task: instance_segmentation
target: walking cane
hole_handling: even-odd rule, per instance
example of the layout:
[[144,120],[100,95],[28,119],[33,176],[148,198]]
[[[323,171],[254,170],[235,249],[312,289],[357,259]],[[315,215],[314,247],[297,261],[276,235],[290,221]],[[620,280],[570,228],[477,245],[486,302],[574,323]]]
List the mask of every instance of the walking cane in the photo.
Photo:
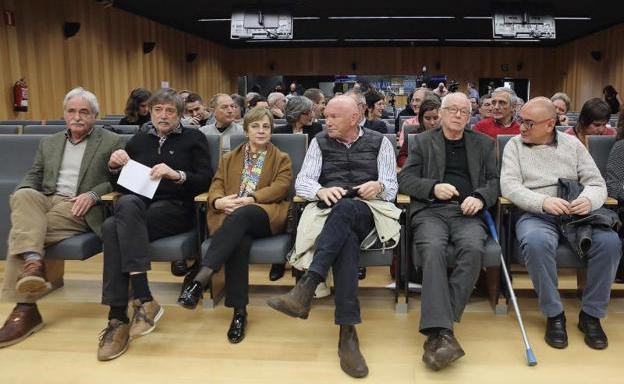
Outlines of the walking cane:
[[[518,306],[516,297],[512,287],[511,280],[506,265],[505,259],[501,251],[500,257],[503,274],[504,275],[509,294],[516,316],[521,332],[526,351],[526,358],[529,366],[533,366],[537,365],[537,361],[530,344],[526,333],[520,311]],[[500,245],[500,244],[494,221],[490,213],[486,210],[484,210],[483,216],[488,227],[491,235],[496,242]]]

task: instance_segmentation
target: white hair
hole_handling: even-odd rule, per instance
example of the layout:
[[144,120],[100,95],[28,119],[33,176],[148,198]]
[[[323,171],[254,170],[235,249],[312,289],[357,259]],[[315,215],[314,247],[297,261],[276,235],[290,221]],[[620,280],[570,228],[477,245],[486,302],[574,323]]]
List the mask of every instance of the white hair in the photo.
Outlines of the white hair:
[[441,103],[441,108],[446,108],[450,101],[449,102],[449,97],[454,96],[459,96],[467,101],[468,108],[472,113],[472,107],[471,103],[469,99],[464,93],[460,92],[455,92],[453,93],[449,93],[444,97],[442,98]]
[[67,93],[64,98],[63,105],[63,109],[66,109],[68,102],[72,99],[77,98],[81,98],[87,102],[90,105],[91,111],[96,116],[99,112],[99,106],[98,101],[95,95],[91,92],[81,87],[76,87]]
[[273,92],[269,94],[267,98],[267,101],[270,107],[274,106],[280,99],[285,98],[284,94],[280,92]]

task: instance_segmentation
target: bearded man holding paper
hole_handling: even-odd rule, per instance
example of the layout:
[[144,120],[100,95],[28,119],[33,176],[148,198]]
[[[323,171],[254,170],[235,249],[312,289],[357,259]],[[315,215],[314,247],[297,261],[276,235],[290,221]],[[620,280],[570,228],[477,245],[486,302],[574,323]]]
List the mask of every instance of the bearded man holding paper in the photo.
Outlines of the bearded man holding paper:
[[[127,350],[130,339],[150,333],[163,313],[163,308],[152,297],[148,286],[147,273],[150,268],[149,243],[155,240],[189,231],[195,225],[193,197],[209,189],[212,176],[207,138],[199,130],[183,127],[180,122],[185,106],[184,101],[172,90],[161,90],[154,94],[148,102],[151,113],[151,121],[146,128],[132,137],[124,149],[113,152],[108,163],[112,183],[116,191],[124,192],[114,204],[114,214],[103,223],[104,261],[102,303],[110,307],[108,325],[102,333],[98,351],[98,359],[104,361],[116,358]],[[132,160],[150,168],[149,175],[152,179],[160,181],[151,199],[133,192],[119,184],[119,177],[123,167]],[[131,322],[127,314],[129,296],[128,283],[132,286],[133,314]]]

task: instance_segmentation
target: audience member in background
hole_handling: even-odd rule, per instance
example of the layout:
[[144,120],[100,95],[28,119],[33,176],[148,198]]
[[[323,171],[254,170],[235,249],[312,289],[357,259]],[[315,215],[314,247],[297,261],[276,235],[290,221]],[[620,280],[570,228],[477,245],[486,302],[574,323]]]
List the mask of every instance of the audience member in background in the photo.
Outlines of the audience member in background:
[[298,96],[297,88],[297,84],[294,82],[292,82],[289,86],[289,93],[285,96],[289,99],[294,96]]
[[261,97],[261,95],[259,93],[251,91],[252,92],[248,92],[245,96],[245,105],[246,109],[250,109],[250,107],[249,105],[252,99],[253,99],[256,97]]
[[191,91],[187,90],[182,90],[178,92],[179,97],[185,102],[186,102],[186,99],[190,93],[192,93]]
[[571,100],[568,95],[562,92],[557,92],[550,99],[554,106],[557,114],[556,126],[569,126],[570,124],[568,118],[566,114],[570,108]]
[[442,82],[440,82],[437,88],[432,91],[441,98],[442,98],[448,94],[449,92],[444,83]]
[[615,129],[607,127],[610,117],[610,108],[608,104],[599,98],[591,98],[584,103],[579,114],[576,125],[573,127],[569,128],[564,132],[571,135],[575,135],[583,145],[587,146],[586,136],[593,135],[600,135],[613,136],[617,133]]
[[151,95],[149,90],[142,88],[137,88],[131,92],[127,100],[123,118],[119,121],[119,125],[138,125],[139,127],[150,120],[149,107],[147,106],[147,102]]
[[256,94],[250,99],[248,104],[250,109],[257,107],[263,107],[268,109],[269,105],[265,97],[259,94]]
[[269,94],[267,99],[270,110],[274,119],[284,119],[284,111],[287,101],[287,100],[284,94],[280,92],[274,92]]
[[291,161],[288,154],[282,152],[270,142],[273,120],[270,111],[260,106],[251,110],[245,115],[244,128],[248,141],[234,149],[222,158],[209,190],[207,221],[211,239],[210,246],[202,262],[202,267],[196,275],[188,278],[190,282],[183,290],[178,300],[179,304],[188,309],[194,309],[197,305],[215,272],[225,265],[225,306],[235,308],[227,337],[232,344],[244,340],[247,321],[249,255],[253,239],[266,237],[284,232],[290,202],[287,199],[292,179]]
[[[555,129],[556,111],[550,100],[544,97],[539,97],[529,101],[520,112],[521,134],[512,138],[504,149],[500,182],[502,195],[524,212],[516,224],[516,236],[520,244],[520,255],[524,261],[537,294],[540,309],[547,318],[545,342],[554,348],[565,348],[568,344],[565,315],[558,289],[556,257],[558,245],[568,236],[562,232],[561,221],[567,215],[585,216],[601,208],[607,197],[607,188],[599,170],[588,152],[579,141]],[[593,349],[605,349],[609,343],[598,319],[606,317],[612,284],[621,254],[621,242],[617,234],[606,225],[595,226],[591,226],[591,245],[587,253],[578,255],[587,264],[587,278],[582,297],[578,327],[585,337],[585,343]],[[581,191],[577,198],[569,201],[559,197],[559,186],[561,177],[579,183]],[[578,252],[576,245],[572,250]]]
[[[394,217],[400,215],[393,203],[397,188],[394,150],[389,140],[377,132],[362,128],[359,124],[361,113],[355,101],[347,96],[339,96],[331,99],[325,110],[327,130],[319,134],[310,144],[301,170],[296,181],[296,193],[309,201],[320,201],[332,210],[320,208],[316,203],[308,204],[299,223],[298,233],[319,231],[319,235],[310,247],[316,247],[308,270],[289,293],[271,298],[267,302],[269,306],[292,317],[308,318],[312,300],[317,285],[325,280],[329,269],[333,270],[335,293],[335,323],[340,326],[338,352],[341,369],[350,376],[359,378],[368,375],[368,368],[360,350],[355,325],[361,322],[358,295],[358,271],[361,242],[371,231],[378,220],[387,220],[398,225]],[[345,196],[349,188],[355,188],[356,199]],[[381,229],[377,228],[382,238],[386,237]],[[379,212],[387,212],[390,217]]]
[[517,116],[519,113],[521,109],[524,104],[525,103],[523,99],[517,96],[516,101],[514,108],[514,116]]
[[18,185],[10,198],[11,226],[8,241],[7,259],[4,265],[2,299],[17,302],[0,331],[0,348],[20,342],[42,328],[44,324],[35,302],[55,283],[62,279],[63,261],[45,261],[45,248],[77,234],[92,231],[101,237],[101,226],[105,216],[104,208],[98,204],[101,196],[112,191],[105,162],[114,150],[123,147],[123,142],[119,136],[95,126],[99,109],[98,102],[94,94],[82,88],[75,88],[67,93],[63,102],[63,112],[67,130],[48,136],[41,140],[32,167]]
[[[608,196],[617,199],[621,208],[624,204],[624,123],[624,109],[622,109],[619,115],[616,139],[616,141],[611,150],[608,160],[606,181]],[[621,211],[620,215],[624,214],[624,211]]]
[[285,109],[285,116],[287,123],[286,125],[276,127],[273,133],[283,133],[306,134],[308,137],[308,146],[312,141],[312,140],[317,134],[323,130],[323,126],[320,123],[312,121],[312,110],[314,105],[311,100],[304,96],[294,96],[288,100]]
[[211,118],[211,114],[207,110],[200,95],[195,93],[190,93],[186,99],[185,105],[186,113],[190,118],[187,124],[193,126],[200,127],[204,126],[208,124]]
[[521,131],[519,125],[514,119],[514,114],[517,97],[514,91],[508,88],[502,87],[498,87],[492,93],[492,117],[481,121],[475,125],[474,130],[487,135],[494,139],[500,134],[507,134],[516,135]]
[[410,92],[407,97],[406,102],[407,100],[407,103],[404,109],[400,111],[398,115],[395,120],[395,132],[399,132],[400,130],[400,121],[401,117],[406,116],[414,116],[416,115],[413,110],[411,106],[411,102],[413,97],[413,92]]
[[[230,95],[230,96],[234,102],[234,122],[238,124],[242,124],[243,118],[245,114],[246,109],[245,106],[245,98],[240,95],[236,94],[235,94]],[[214,118],[214,114],[212,114],[213,119]]]
[[354,88],[346,92],[345,96],[351,97],[356,103],[360,112],[360,117],[359,126],[361,127],[365,125],[366,119],[366,112],[367,108],[366,99],[363,93],[359,89],[354,87]]
[[492,99],[490,94],[486,94],[479,99],[479,112],[477,116],[478,118],[477,122],[492,117],[492,106],[491,99]]
[[478,103],[478,99],[473,97],[469,97],[469,100],[471,104],[472,112],[472,116],[476,116],[478,113],[478,107],[479,107]]
[[[420,133],[429,130],[439,128],[440,124],[440,108],[441,104],[437,97],[430,98],[426,98],[420,105],[418,119],[419,117],[419,126],[408,126],[406,125],[403,131],[403,138],[397,159],[397,164],[400,169],[404,164],[408,156],[408,135],[414,133]],[[415,129],[410,129],[410,127],[414,127]]]
[[[195,227],[194,196],[208,189],[212,176],[209,157],[219,155],[209,153],[208,142],[201,132],[181,125],[180,120],[186,104],[173,90],[161,90],[153,95],[149,102],[152,120],[148,131],[135,134],[126,145],[125,149],[113,152],[108,162],[108,166],[115,189],[123,193],[114,203],[114,214],[103,223],[104,262],[102,303],[110,307],[107,327],[103,330],[98,349],[98,359],[102,361],[111,360],[123,354],[128,348],[129,340],[152,332],[163,313],[163,309],[152,296],[148,284],[147,273],[150,269],[150,241],[186,232]],[[116,183],[122,169],[131,159],[151,168],[150,177],[161,180],[152,199],[130,192]],[[133,314],[131,321],[128,317],[129,283],[132,289]]]
[[235,113],[237,106],[229,95],[220,93],[213,96],[209,103],[209,107],[213,110],[213,114],[215,119],[214,123],[201,127],[200,131],[206,135],[222,135],[221,146],[222,153],[227,153],[230,149],[230,136],[235,135],[243,135],[243,131],[242,126],[234,122],[235,118]]
[[425,98],[435,98],[440,102],[440,97],[436,94],[430,90],[426,88],[420,88],[415,90],[412,96],[411,103],[411,108],[414,113],[414,117],[404,120],[398,135],[398,145],[400,148],[403,144],[403,140],[404,136],[403,131],[403,127],[408,125],[413,126],[418,126],[420,123],[418,118],[420,106]]
[[[474,98],[475,100],[479,100],[480,98],[478,90],[475,87],[474,83],[470,82],[467,82],[467,96],[470,98]],[[477,106],[473,106],[473,110],[475,110]]]
[[302,94],[311,100],[314,104],[312,110],[312,117],[315,122],[324,117],[323,113],[326,103],[326,98],[324,94],[320,89],[316,88],[309,88]]
[[607,102],[610,108],[610,114],[618,114],[622,105],[622,101],[618,93],[612,85],[606,85],[603,90],[604,101]]
[[365,97],[367,107],[366,114],[366,120],[363,127],[374,130],[381,133],[387,133],[387,126],[385,122],[381,119],[385,105],[385,101],[384,96],[380,93],[374,90],[370,90],[364,95]]
[[[423,278],[421,296],[421,307],[420,332],[427,336],[422,359],[429,369],[440,370],[465,355],[453,332],[454,322],[459,322],[481,270],[481,261],[485,252],[486,229],[479,214],[496,203],[499,195],[499,181],[494,141],[464,128],[471,114],[471,105],[465,93],[449,93],[442,101],[440,113],[441,127],[418,135],[409,161],[399,174],[399,191],[411,196],[411,222],[414,244],[422,260]],[[456,252],[457,264],[449,276],[447,271],[446,252],[449,242],[453,243]]]

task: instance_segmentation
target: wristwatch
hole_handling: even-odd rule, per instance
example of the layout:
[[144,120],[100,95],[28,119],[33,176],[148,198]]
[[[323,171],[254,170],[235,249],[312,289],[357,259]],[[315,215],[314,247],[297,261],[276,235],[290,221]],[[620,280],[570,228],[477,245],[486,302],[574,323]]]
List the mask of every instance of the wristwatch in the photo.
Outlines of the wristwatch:
[[385,186],[383,182],[379,181],[378,182],[380,185],[380,190],[376,196],[377,198],[381,198],[383,194],[385,191]]

